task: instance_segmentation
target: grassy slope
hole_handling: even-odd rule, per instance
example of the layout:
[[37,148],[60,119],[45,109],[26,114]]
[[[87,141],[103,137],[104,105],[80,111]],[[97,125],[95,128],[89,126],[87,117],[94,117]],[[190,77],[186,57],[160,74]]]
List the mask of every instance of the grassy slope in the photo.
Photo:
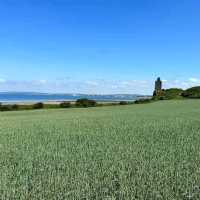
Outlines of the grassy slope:
[[199,199],[200,173],[200,100],[186,100],[184,101],[165,101],[142,105],[138,105],[82,109],[48,110],[27,111],[0,113],[0,195],[1,199],[81,199],[153,199],[193,199]]

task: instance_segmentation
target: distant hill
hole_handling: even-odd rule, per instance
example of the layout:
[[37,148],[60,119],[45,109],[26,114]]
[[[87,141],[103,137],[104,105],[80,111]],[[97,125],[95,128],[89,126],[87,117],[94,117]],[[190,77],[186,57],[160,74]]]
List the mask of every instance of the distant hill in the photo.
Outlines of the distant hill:
[[197,87],[188,88],[190,89],[185,90],[182,94],[183,97],[192,98],[200,98],[200,86],[195,86]]
[[81,98],[85,98],[92,99],[98,101],[133,101],[141,98],[150,97],[148,96],[136,94],[114,94],[100,95],[96,94],[92,95],[88,94],[54,94],[46,93],[26,92],[0,92],[0,102],[21,102],[32,101],[36,102],[41,101],[65,101],[69,100],[70,101],[74,101]]
[[200,86],[196,86],[196,87],[189,88],[185,90],[178,88],[176,88],[164,89],[159,92],[160,93],[156,95],[152,98],[154,99],[157,100],[164,100],[173,99],[190,98],[200,98]]

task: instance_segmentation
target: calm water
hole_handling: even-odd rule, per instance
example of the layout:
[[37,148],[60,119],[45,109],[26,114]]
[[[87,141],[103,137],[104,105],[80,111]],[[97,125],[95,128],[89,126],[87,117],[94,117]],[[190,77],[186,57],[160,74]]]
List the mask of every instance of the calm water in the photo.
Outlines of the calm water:
[[51,94],[33,93],[0,93],[0,102],[30,102],[49,101],[74,101],[80,98],[86,98],[95,100],[100,101],[123,101],[121,100],[133,101],[139,98],[137,95],[89,95],[73,94]]

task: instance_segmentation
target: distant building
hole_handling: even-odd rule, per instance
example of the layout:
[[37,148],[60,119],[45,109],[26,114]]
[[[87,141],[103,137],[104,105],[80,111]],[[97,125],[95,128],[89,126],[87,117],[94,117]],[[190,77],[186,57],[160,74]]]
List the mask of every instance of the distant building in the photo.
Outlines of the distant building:
[[155,82],[155,85],[154,96],[159,95],[161,93],[162,89],[162,82],[160,78],[159,76]]

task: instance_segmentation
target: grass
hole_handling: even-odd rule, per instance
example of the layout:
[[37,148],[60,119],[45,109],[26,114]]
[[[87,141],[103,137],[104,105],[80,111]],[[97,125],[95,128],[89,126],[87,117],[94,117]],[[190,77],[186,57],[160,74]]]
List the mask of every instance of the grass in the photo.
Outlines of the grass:
[[149,104],[94,108],[25,111],[0,113],[0,200],[40,200],[44,199],[53,200],[63,199],[75,200],[98,199],[115,200],[142,199],[153,200],[162,199],[179,200],[200,199],[200,100],[187,100],[183,101],[162,101]]

